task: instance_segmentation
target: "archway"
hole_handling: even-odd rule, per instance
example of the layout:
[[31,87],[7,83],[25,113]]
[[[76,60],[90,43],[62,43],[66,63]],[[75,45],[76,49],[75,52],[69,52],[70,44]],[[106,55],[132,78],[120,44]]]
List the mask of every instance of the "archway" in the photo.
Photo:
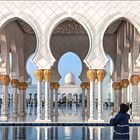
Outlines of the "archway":
[[[13,93],[13,107],[12,114],[9,115],[17,118],[17,116],[20,120],[20,117],[26,117],[26,94],[25,92],[27,88],[28,75],[26,69],[26,62],[28,58],[31,54],[35,52],[36,47],[37,43],[37,38],[34,30],[28,23],[23,20],[19,18],[12,18],[7,21],[1,26],[0,31],[0,46],[1,50],[0,55],[3,62],[1,63],[0,68],[0,73],[2,77],[7,79],[9,83],[11,81],[12,88],[7,86],[7,91],[9,88],[9,92]],[[4,100],[5,99],[7,95],[6,90],[3,90],[3,103],[1,104],[3,105],[2,110],[3,114],[1,115],[2,120],[7,120],[8,111],[7,100]],[[20,94],[19,98],[20,102],[17,101],[17,90],[19,90]],[[10,55],[11,59],[9,58],[9,54],[12,54]],[[2,84],[4,85],[3,81]],[[11,64],[11,69],[10,67]],[[23,89],[24,86],[24,91]],[[19,108],[17,107],[20,106]]]
[[[104,49],[106,53],[110,56],[114,64],[114,70],[112,75],[114,94],[114,105],[115,109],[118,108],[120,103],[126,103],[130,104],[130,99],[132,99],[132,105],[133,103],[132,110],[132,114],[134,118],[139,115],[135,111],[139,112],[139,106],[137,107],[138,102],[139,98],[137,94],[139,94],[137,92],[133,93],[134,91],[133,87],[134,77],[139,77],[139,71],[140,69],[139,62],[140,46],[139,48],[140,40],[139,42],[140,36],[140,35],[138,31],[129,19],[122,17],[120,17],[112,22],[107,28],[104,34],[103,43]],[[138,82],[136,87],[138,90]]]
[[[56,61],[52,68],[53,73],[52,80],[56,82],[57,81],[58,82],[65,74],[65,79],[68,79],[69,82],[66,81],[65,85],[60,85],[59,92],[60,93],[64,93],[64,91],[67,95],[68,96],[70,92],[72,95],[72,96],[76,93],[81,93],[80,81],[77,80],[79,77],[82,82],[87,81],[87,75],[86,77],[87,69],[88,69],[85,64],[84,61],[84,60],[87,56],[89,52],[90,40],[88,35],[86,31],[82,25],[77,22],[78,21],[72,18],[68,18],[63,20],[61,21],[63,22],[59,22],[53,31],[51,35],[50,42],[50,49],[52,54]],[[60,67],[65,67],[65,68],[71,64],[73,66],[71,68],[66,70],[64,74],[64,72],[61,73],[60,68],[58,70],[59,64],[57,63],[61,62],[61,57],[62,59],[65,55],[69,55],[70,53],[71,57],[71,58],[66,59],[67,62],[68,63]],[[76,69],[80,69],[78,70],[78,74],[76,74],[77,77],[75,78],[74,71],[73,73],[74,66]],[[74,63],[74,61],[73,56],[77,57],[78,63]],[[76,80],[77,81],[73,80],[74,79],[76,79]],[[77,67],[79,66],[80,68]]]

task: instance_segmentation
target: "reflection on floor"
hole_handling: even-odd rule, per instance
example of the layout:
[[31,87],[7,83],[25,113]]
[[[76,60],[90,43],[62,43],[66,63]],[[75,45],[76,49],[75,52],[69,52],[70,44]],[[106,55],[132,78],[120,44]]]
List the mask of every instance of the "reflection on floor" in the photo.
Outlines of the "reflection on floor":
[[[112,138],[113,128],[111,127],[0,127],[0,140],[48,140],[76,140],[112,140]],[[130,140],[139,140],[140,138],[140,127],[131,127],[130,130]]]
[[[83,115],[81,106],[79,106],[75,104],[71,105],[73,106],[63,105],[59,106],[58,110],[59,114],[57,116],[55,115],[51,115],[51,120],[54,122],[58,122],[56,121],[61,122],[86,122],[88,120],[89,116],[90,115],[86,113],[84,113]],[[12,118],[12,110],[12,106],[13,105],[9,106],[9,113],[10,115],[11,114],[10,116],[9,114],[9,120],[11,122],[15,121],[19,121],[34,122],[36,118],[37,112],[37,107],[30,105],[27,106],[27,111],[26,111],[27,113],[25,118]],[[110,113],[112,109],[112,107],[103,107],[103,120],[104,118],[105,122],[108,122],[110,118]],[[44,117],[44,109],[43,107],[43,112],[42,116]],[[85,112],[86,112],[87,109],[85,107]],[[96,111],[96,116],[97,114],[97,109]],[[96,117],[97,119],[97,116]]]

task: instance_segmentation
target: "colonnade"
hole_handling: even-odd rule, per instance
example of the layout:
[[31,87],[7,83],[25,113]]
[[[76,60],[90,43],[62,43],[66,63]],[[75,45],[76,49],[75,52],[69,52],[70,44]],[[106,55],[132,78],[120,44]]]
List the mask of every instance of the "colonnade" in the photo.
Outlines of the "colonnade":
[[130,105],[130,101],[129,101],[128,102],[128,97],[129,95],[129,100],[130,100],[131,96],[130,98],[130,90],[128,95],[128,92],[127,94],[128,90],[129,83],[131,83],[132,93],[131,91],[132,97],[132,119],[133,121],[137,121],[140,120],[140,107],[139,103],[140,97],[138,93],[138,84],[140,80],[140,76],[138,75],[132,75],[131,74],[130,79],[122,79],[121,81],[113,82],[112,86],[114,90],[114,111],[118,111],[119,109],[120,102],[121,103],[125,103],[125,104],[129,103]]
[[[105,76],[105,71],[102,69],[89,69],[87,72],[87,76],[89,80],[90,84],[90,100],[89,119],[88,121],[90,122],[94,122],[98,120],[98,122],[103,122],[104,120],[102,118],[102,112],[103,108],[102,99],[102,87],[103,89],[102,83]],[[98,101],[97,105],[98,107],[97,120],[95,117],[96,106],[95,101],[95,82],[97,82],[98,86]]]
[[[52,74],[51,70],[49,69],[44,70],[40,69],[37,69],[34,74],[37,81],[37,117],[36,121],[43,121],[50,122],[51,120],[51,116],[54,115],[58,115],[58,93],[59,83],[55,82],[51,82]],[[44,104],[45,112],[45,116],[43,119],[42,108],[42,84],[44,78],[45,84],[45,106]],[[55,96],[55,111],[53,111],[53,93]]]
[[25,100],[26,102],[26,90],[28,86],[29,85],[25,82],[19,82],[19,80],[18,79],[14,79],[10,80],[10,77],[7,75],[2,75],[1,74],[0,79],[2,86],[2,107],[0,119],[2,121],[8,121],[8,118],[10,114],[9,115],[8,108],[8,87],[10,83],[11,83],[13,90],[13,105],[12,116],[16,121],[17,119],[21,121],[21,119],[22,121],[24,117],[25,119],[26,113],[26,108],[25,104],[26,106]]

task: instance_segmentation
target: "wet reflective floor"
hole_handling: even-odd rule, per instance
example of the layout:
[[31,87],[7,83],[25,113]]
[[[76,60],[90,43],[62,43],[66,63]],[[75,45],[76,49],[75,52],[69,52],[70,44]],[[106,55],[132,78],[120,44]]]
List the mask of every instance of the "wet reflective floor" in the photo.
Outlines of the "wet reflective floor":
[[[83,115],[81,106],[77,106],[76,104],[71,105],[73,106],[63,105],[59,106],[58,111],[59,114],[56,116],[57,115],[52,115],[51,118],[52,122],[87,122],[88,118],[89,118],[89,114],[86,113],[86,109],[87,110],[85,107],[85,112]],[[37,113],[37,107],[33,106],[29,106],[31,105],[27,106],[27,110],[26,113],[27,113],[25,118],[20,119],[20,121],[33,122],[35,121]],[[103,120],[104,118],[105,122],[108,122],[111,116],[110,117],[110,113],[112,109],[112,107],[105,107],[104,105],[103,110]],[[18,120],[13,119],[12,116],[12,107],[9,107],[9,122],[18,121]],[[44,118],[44,107],[43,109],[42,118]],[[95,113],[96,119],[97,117],[97,111],[96,109]]]
[[[0,140],[112,140],[113,127],[0,127]],[[130,127],[130,140],[139,140],[140,138],[140,127]]]

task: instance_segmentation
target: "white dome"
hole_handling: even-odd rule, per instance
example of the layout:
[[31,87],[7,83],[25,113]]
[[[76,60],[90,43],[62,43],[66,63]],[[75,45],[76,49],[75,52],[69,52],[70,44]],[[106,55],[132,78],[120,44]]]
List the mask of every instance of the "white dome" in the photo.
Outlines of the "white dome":
[[75,76],[71,73],[70,72],[65,75],[65,79],[64,80],[65,84],[70,84],[68,85],[73,84],[75,84]]

